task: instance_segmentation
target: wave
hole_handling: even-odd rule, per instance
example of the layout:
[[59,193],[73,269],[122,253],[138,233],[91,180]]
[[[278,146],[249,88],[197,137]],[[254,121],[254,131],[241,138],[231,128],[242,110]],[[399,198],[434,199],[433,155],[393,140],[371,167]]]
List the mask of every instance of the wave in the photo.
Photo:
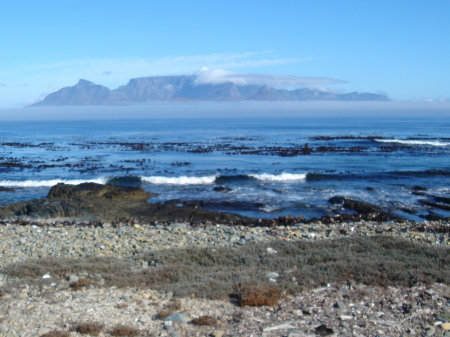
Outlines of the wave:
[[217,177],[215,174],[210,176],[192,177],[185,176],[173,177],[155,176],[151,176],[147,177],[143,176],[141,177],[142,181],[154,184],[177,185],[187,185],[206,184],[210,184],[214,183]]
[[446,146],[450,146],[450,143],[446,142],[436,141],[429,141],[409,140],[389,139],[373,139],[377,142],[386,143],[393,143],[407,145],[418,145],[435,146],[442,147]]
[[18,181],[6,180],[0,181],[0,186],[7,187],[51,187],[59,183],[69,184],[76,185],[84,183],[92,183],[105,184],[108,180],[105,178],[99,178],[95,179],[86,180],[82,179],[61,179],[39,180],[32,180]]
[[264,181],[288,181],[301,180],[305,180],[307,176],[307,174],[306,173],[296,174],[287,173],[283,173],[276,175],[263,173],[265,174],[251,174],[250,176],[259,180]]
[[177,177],[151,176],[147,177],[143,176],[141,178],[142,181],[154,184],[177,185],[211,184],[243,183],[254,181],[285,181],[306,180],[306,173],[298,174],[283,173],[278,175],[268,174],[233,175],[235,176],[214,175],[195,177],[183,176]]

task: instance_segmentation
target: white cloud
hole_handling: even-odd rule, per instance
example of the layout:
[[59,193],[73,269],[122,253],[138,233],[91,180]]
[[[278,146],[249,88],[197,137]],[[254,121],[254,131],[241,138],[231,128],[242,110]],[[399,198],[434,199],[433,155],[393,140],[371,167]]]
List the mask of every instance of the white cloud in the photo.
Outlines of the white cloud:
[[329,78],[315,77],[304,77],[284,75],[274,75],[247,73],[233,72],[219,69],[211,70],[203,68],[196,74],[197,76],[195,83],[198,84],[216,84],[228,82],[231,82],[237,85],[257,84],[260,85],[266,84],[270,87],[283,88],[288,87],[292,88],[309,86],[307,87],[322,87],[323,85],[345,83],[344,81]]

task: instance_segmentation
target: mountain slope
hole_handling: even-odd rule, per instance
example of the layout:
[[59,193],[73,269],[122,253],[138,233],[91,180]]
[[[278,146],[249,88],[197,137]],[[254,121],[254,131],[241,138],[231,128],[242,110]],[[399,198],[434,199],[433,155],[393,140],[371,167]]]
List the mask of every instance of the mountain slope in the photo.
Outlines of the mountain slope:
[[49,106],[115,105],[128,104],[141,104],[154,101],[188,101],[192,100],[211,101],[236,101],[247,100],[270,101],[310,101],[314,100],[321,101],[325,100],[348,101],[388,101],[387,95],[356,92],[341,94],[304,88],[293,90],[284,90],[272,88],[266,85],[237,85],[231,82],[226,82],[214,84],[196,84],[196,75],[189,76],[156,76],[131,79],[127,84],[113,90],[86,80],[80,80],[75,86],[63,88],[46,96],[42,101],[35,103],[30,107]]

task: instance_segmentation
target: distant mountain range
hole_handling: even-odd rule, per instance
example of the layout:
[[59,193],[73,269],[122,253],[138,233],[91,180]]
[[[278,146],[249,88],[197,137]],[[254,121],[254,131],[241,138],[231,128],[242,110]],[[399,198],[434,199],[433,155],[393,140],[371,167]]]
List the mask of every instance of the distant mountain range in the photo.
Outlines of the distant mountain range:
[[389,100],[386,95],[370,93],[361,93],[353,92],[340,94],[318,90],[306,89],[287,90],[271,88],[266,85],[237,85],[232,82],[227,82],[215,84],[196,84],[196,75],[188,75],[184,76],[156,76],[131,79],[128,84],[113,90],[107,88],[82,79],[74,86],[63,88],[46,96],[42,101],[35,103],[30,107],[51,106],[73,106],[96,105],[119,105],[142,104],[155,101],[240,101],[244,100],[265,101],[385,101]]

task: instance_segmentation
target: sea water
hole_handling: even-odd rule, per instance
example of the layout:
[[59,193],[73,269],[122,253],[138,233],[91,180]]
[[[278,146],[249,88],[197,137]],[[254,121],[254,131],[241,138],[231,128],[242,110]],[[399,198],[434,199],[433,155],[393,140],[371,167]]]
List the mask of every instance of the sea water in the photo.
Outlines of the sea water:
[[[286,215],[300,216],[311,218],[333,213],[337,209],[327,201],[334,196],[344,196],[374,204],[407,217],[418,219],[428,211],[420,201],[425,197],[416,191],[426,191],[427,195],[450,197],[450,117],[444,115],[429,117],[424,112],[423,116],[406,117],[390,116],[305,117],[197,118],[163,118],[38,121],[0,121],[0,187],[15,189],[0,191],[0,206],[19,201],[45,197],[51,186],[60,183],[77,184],[83,182],[110,183],[125,186],[140,186],[158,196],[150,198],[148,202],[160,202],[177,199],[180,203],[200,199],[208,209],[232,212],[248,216],[269,218]],[[416,215],[409,214],[403,209],[415,209]]]

